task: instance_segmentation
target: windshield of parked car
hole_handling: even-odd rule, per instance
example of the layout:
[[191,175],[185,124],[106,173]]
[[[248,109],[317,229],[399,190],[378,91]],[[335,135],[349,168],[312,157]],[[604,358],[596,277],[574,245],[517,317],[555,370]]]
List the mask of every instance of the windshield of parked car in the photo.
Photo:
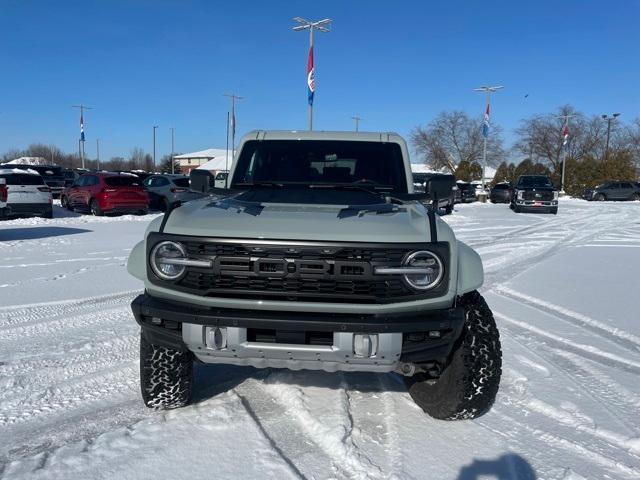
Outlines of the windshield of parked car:
[[509,185],[505,184],[498,184],[493,187],[493,188],[497,190],[506,190],[510,188]]
[[186,178],[174,178],[172,181],[176,186],[181,187],[188,188],[189,186],[189,179],[185,177]]
[[244,144],[235,169],[231,188],[239,188],[255,185],[275,184],[283,186],[341,186],[355,184],[365,186],[385,186],[390,191],[407,193],[407,185],[402,154],[399,144],[390,143],[355,141],[313,140],[269,140],[267,141],[249,141]]
[[107,177],[103,180],[107,186],[114,187],[119,187],[140,186],[141,184],[140,179],[136,177],[132,176],[114,176],[112,177]]
[[524,176],[519,178],[518,186],[527,187],[553,187],[553,185],[548,177],[542,176]]
[[8,174],[0,175],[0,178],[6,179],[6,185],[40,185],[45,184],[41,176],[36,174],[18,173],[12,173]]

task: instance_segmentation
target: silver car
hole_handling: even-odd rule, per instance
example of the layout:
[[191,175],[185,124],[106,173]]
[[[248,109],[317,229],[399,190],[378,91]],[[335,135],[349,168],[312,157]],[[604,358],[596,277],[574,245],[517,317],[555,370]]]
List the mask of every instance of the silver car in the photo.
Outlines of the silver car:
[[165,174],[159,174],[148,177],[142,182],[150,197],[150,207],[159,209],[165,211],[172,204],[178,201],[185,202],[202,197],[202,194],[189,190],[189,177],[183,175]]

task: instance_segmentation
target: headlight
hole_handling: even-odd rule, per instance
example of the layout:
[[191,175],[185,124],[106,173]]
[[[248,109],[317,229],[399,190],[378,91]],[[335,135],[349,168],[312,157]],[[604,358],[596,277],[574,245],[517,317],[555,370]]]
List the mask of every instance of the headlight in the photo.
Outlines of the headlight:
[[436,254],[428,251],[418,251],[409,255],[403,262],[403,266],[406,270],[415,269],[421,273],[406,273],[404,276],[405,281],[413,288],[417,290],[427,290],[432,288],[439,283],[444,274],[444,270],[442,262]]
[[517,190],[517,199],[522,200],[523,198],[524,191],[522,190]]
[[150,256],[150,264],[154,273],[160,278],[164,280],[175,280],[181,276],[186,270],[185,262],[186,258],[186,252],[183,246],[179,243],[168,241],[164,241],[157,244],[152,250]]

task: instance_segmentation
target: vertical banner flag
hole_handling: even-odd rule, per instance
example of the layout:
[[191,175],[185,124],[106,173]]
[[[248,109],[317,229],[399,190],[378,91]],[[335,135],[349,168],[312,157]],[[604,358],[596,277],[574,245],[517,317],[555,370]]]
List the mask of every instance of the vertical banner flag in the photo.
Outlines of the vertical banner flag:
[[313,52],[313,48],[311,45],[309,52],[307,68],[307,75],[308,97],[308,102],[311,107],[313,104],[315,88],[315,82],[314,75],[315,77],[314,66]]
[[482,128],[482,133],[485,138],[487,138],[489,134],[489,124],[490,106],[488,102],[487,104],[486,111],[485,111],[483,123]]
[[83,115],[81,111],[80,124],[80,139],[83,143],[85,141],[84,126],[83,119]]
[[563,138],[563,146],[565,146],[568,144],[569,132],[568,126],[569,125],[565,124],[562,134]]

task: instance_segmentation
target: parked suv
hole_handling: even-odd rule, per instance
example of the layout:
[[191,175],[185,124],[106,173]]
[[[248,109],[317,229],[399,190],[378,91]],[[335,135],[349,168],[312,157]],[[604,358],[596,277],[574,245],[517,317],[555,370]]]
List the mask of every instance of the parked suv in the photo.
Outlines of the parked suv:
[[6,184],[6,179],[0,176],[0,219],[1,219],[8,215],[9,211],[7,207],[8,192]]
[[557,214],[558,208],[558,192],[549,177],[542,175],[521,175],[513,190],[510,204],[510,208],[517,213],[530,211],[543,212]]
[[0,166],[0,169],[8,169],[31,170],[37,172],[43,179],[45,183],[50,189],[53,198],[58,198],[65,187],[65,178],[61,167],[54,165],[5,164]]
[[23,169],[11,168],[9,169],[0,169],[0,178],[4,179],[6,183],[7,203],[5,212],[6,216],[41,216],[45,218],[53,218],[52,196],[49,187],[45,182],[41,175],[36,171],[31,169]]
[[462,181],[457,181],[457,189],[455,192],[455,203],[468,203],[475,202],[477,198],[475,186],[470,183]]
[[451,174],[433,173],[412,173],[414,189],[418,192],[424,192],[427,184],[432,179],[437,179],[448,184],[450,188],[444,192],[441,197],[438,198],[438,208],[444,209],[446,215],[452,213],[455,201],[455,193],[458,187],[456,181],[455,176]]
[[143,241],[132,248],[127,271],[144,282],[145,292],[132,302],[133,315],[141,327],[140,376],[143,401],[150,408],[176,408],[190,403],[194,362],[332,371],[398,372],[405,376],[409,393],[420,407],[436,418],[453,420],[477,417],[490,408],[498,389],[501,372],[501,350],[498,331],[491,311],[477,290],[484,283],[480,255],[455,237],[450,227],[422,202],[450,191],[449,180],[435,177],[426,182],[427,193],[414,193],[407,146],[400,135],[389,133],[255,131],[243,137],[230,176],[230,188],[169,210],[149,224]]
[[634,182],[628,181],[610,181],[591,189],[584,190],[583,198],[587,200],[605,201],[606,200],[640,200],[640,185]]
[[165,211],[169,208],[171,204],[177,201],[186,202],[193,199],[202,197],[202,194],[189,190],[189,177],[183,175],[165,174],[153,175],[148,177],[142,182],[150,197],[150,207],[159,209]]
[[499,183],[491,188],[489,198],[492,203],[510,203],[512,195],[512,186],[508,183]]
[[78,178],[73,185],[65,189],[61,198],[61,205],[70,210],[86,211],[98,216],[108,213],[128,213],[147,214],[149,206],[149,198],[138,177],[132,174],[124,173],[88,173]]

